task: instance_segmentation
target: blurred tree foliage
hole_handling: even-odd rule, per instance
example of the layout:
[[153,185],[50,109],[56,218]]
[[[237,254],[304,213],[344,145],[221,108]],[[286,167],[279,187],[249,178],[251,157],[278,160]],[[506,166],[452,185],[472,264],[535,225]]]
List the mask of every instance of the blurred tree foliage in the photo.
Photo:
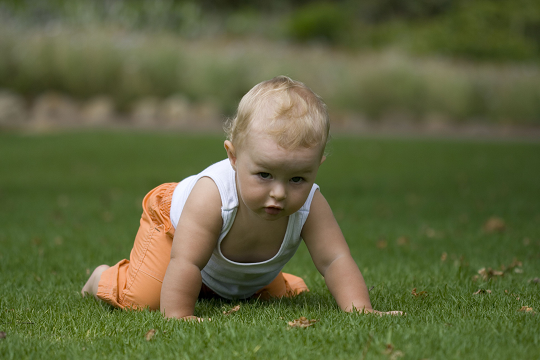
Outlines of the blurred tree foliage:
[[179,32],[183,36],[193,37],[209,35],[261,36],[305,42],[322,42],[330,45],[354,49],[385,47],[390,46],[417,53],[439,54],[477,59],[516,60],[540,60],[540,0],[390,0],[329,0],[325,1],[287,0],[268,1],[264,0],[95,0],[0,0],[0,22],[18,22],[32,27],[57,23],[75,25],[112,25],[135,29]]

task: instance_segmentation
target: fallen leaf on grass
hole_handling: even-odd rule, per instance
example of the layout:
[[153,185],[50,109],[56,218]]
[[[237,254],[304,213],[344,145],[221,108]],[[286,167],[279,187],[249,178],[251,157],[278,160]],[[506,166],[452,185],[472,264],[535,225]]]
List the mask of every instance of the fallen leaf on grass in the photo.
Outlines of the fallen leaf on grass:
[[492,217],[491,217],[485,222],[483,227],[485,232],[488,233],[502,232],[506,229],[506,225],[505,221],[501,218],[494,216]]
[[59,246],[62,245],[64,240],[63,239],[61,236],[56,236],[54,240],[56,246],[57,245]]
[[533,313],[533,308],[531,307],[526,306],[522,306],[518,311],[522,312]]
[[145,335],[145,337],[146,341],[150,341],[154,336],[156,332],[156,330],[154,329],[150,329]]
[[102,215],[102,217],[103,221],[108,222],[110,222],[114,220],[114,215],[109,211],[104,211]]
[[6,333],[2,331],[0,333],[0,339],[5,339],[6,337]]
[[423,231],[425,235],[429,238],[438,238],[443,237],[444,234],[432,228],[428,227],[426,227]]
[[[482,278],[483,280],[487,280],[497,276],[501,276],[504,275],[504,272],[502,271],[495,270],[491,268],[481,268],[478,272],[478,273]],[[478,276],[476,276],[472,279],[477,280]]]
[[386,344],[386,349],[382,352],[387,355],[393,352],[394,350],[394,346],[391,344]]
[[447,257],[447,253],[445,252],[443,252],[440,259],[442,262],[446,261]]
[[223,311],[223,313],[226,317],[227,316],[240,310],[240,305],[237,305],[228,311]]
[[520,300],[520,297],[517,295],[513,293],[509,293],[508,290],[503,291],[506,293],[504,294],[508,294],[516,298],[516,300]]
[[516,259],[518,258],[514,258],[511,264],[507,266],[503,265],[501,265],[501,270],[504,271],[508,272],[512,270],[517,271],[515,270],[520,270],[516,268],[522,267],[522,262],[518,260]]
[[402,246],[408,245],[409,244],[409,240],[408,238],[404,236],[400,236],[396,241],[397,245]]
[[411,292],[412,295],[416,297],[423,297],[428,296],[428,293],[425,291],[421,291],[417,293],[416,290],[418,289],[414,288]]
[[377,248],[382,249],[386,248],[387,246],[387,241],[383,239],[379,239],[376,244]]
[[486,294],[491,294],[491,290],[480,289],[478,290],[477,291],[472,294],[474,295],[484,294],[488,293]]
[[537,284],[540,283],[540,278],[536,277],[536,278],[529,280],[529,283],[533,283]]
[[296,327],[305,328],[313,325],[320,320],[313,319],[309,320],[305,317],[300,317],[299,319],[294,319],[296,320],[288,322],[289,327]]
[[[506,273],[511,272],[512,270],[516,273],[522,273],[522,262],[514,258],[511,264],[507,265],[501,265],[500,268],[502,270],[495,270],[489,267],[480,269],[478,273],[482,278],[484,280],[488,280],[498,276],[502,276]],[[478,279],[478,275],[473,277],[473,281]]]
[[400,350],[396,350],[392,344],[386,344],[386,348],[383,352],[384,355],[388,355],[391,360],[395,360],[398,358],[403,356],[404,354]]

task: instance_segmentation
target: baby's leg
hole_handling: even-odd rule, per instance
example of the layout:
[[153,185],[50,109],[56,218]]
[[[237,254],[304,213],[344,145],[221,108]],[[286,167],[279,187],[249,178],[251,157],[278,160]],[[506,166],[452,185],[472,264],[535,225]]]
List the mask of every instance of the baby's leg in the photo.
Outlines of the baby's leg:
[[103,272],[109,268],[109,266],[104,264],[97,267],[96,267],[88,280],[81,290],[81,293],[83,297],[87,294],[89,294],[93,296],[97,299],[98,285],[100,279]]
[[159,310],[160,304],[161,286],[170,258],[174,229],[171,224],[169,215],[171,198],[177,183],[168,183],[157,187],[148,193],[143,200],[143,212],[140,222],[140,226],[136,236],[129,260],[124,259],[111,267],[101,266],[96,269],[83,289],[109,304],[119,308],[143,308],[147,307],[153,310]]
[[291,274],[280,272],[276,278],[269,284],[255,294],[254,297],[266,300],[273,298],[289,297],[293,297],[301,293],[309,290],[302,278],[295,276]]

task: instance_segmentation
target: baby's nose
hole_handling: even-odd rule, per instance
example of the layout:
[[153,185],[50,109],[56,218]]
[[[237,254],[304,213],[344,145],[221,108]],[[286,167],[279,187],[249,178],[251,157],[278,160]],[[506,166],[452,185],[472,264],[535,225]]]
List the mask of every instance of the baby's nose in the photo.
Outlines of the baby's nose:
[[270,196],[275,199],[278,200],[283,200],[287,197],[285,185],[284,187],[283,184],[276,183],[272,188],[271,191]]

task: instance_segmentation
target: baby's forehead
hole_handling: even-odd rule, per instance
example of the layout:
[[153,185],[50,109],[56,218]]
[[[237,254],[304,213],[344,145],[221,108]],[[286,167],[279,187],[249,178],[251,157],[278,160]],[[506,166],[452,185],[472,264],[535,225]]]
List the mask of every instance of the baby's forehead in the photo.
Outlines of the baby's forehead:
[[[246,151],[271,147],[283,153],[292,152],[302,149],[319,148],[321,147],[321,154],[325,147],[320,145],[322,143],[302,144],[301,142],[291,143],[283,133],[270,130],[269,129],[259,125],[254,127],[251,131],[248,131],[245,137],[241,148]],[[285,133],[288,129],[284,129]]]

